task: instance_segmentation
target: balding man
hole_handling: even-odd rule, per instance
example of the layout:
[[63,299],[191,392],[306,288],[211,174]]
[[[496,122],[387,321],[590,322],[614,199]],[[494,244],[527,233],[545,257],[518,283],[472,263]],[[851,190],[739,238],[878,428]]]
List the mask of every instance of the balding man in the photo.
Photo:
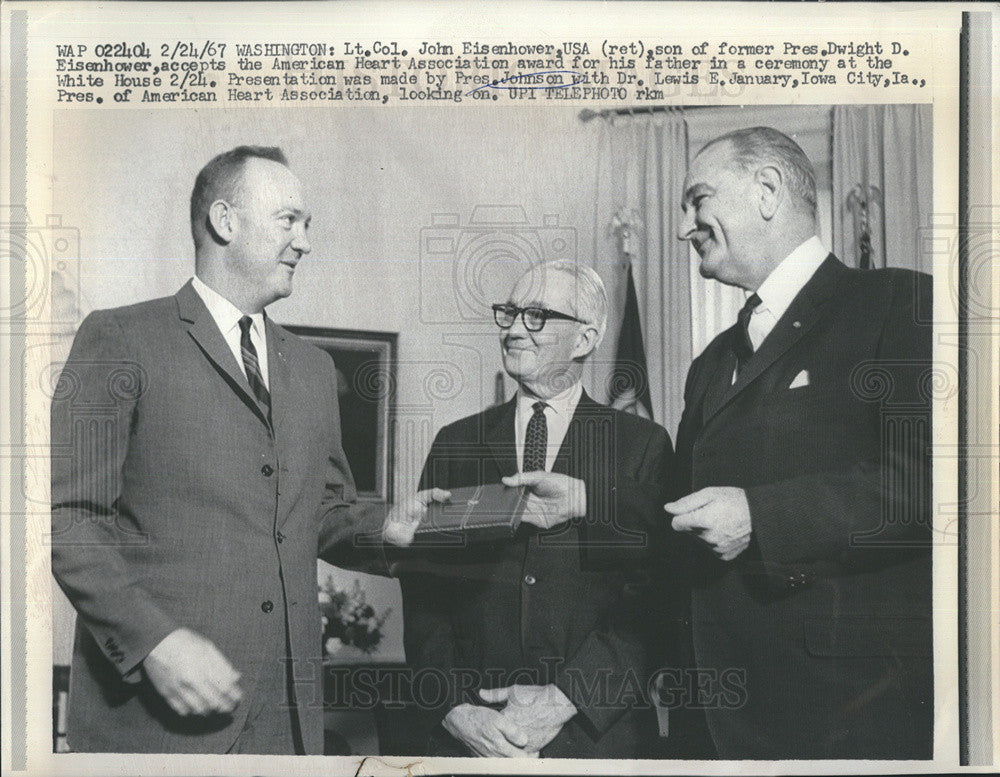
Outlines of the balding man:
[[[446,679],[445,692],[426,681],[413,688],[425,722],[423,746],[428,753],[504,757],[635,758],[649,753],[657,738],[656,717],[646,693],[651,659],[663,646],[650,647],[649,632],[663,624],[649,608],[648,562],[664,526],[662,502],[673,452],[667,431],[652,422],[599,405],[584,392],[580,382],[584,364],[597,348],[605,329],[607,301],[602,279],[591,269],[570,261],[540,264],[518,281],[506,302],[493,306],[505,371],[519,384],[514,399],[445,427],[437,435],[425,465],[421,488],[450,488],[502,482],[531,487],[533,500],[556,502],[576,492],[576,507],[555,507],[527,517],[512,541],[430,554],[418,570],[402,570],[406,655],[417,676]],[[561,524],[566,514],[582,519]]]
[[[301,185],[279,148],[241,146],[215,157],[198,174],[191,197],[191,221],[195,247],[195,276],[173,296],[90,314],[79,328],[52,405],[52,568],[78,614],[69,699],[68,741],[73,750],[95,752],[322,754],[323,733],[319,616],[316,589],[316,556],[337,560],[358,532],[377,530],[383,523],[377,510],[358,511],[352,475],[341,445],[335,366],[327,355],[276,325],[265,313],[266,305],[290,294],[296,265],[310,251],[308,210]],[[410,524],[426,513],[427,493],[402,506],[389,516]]]
[[686,178],[679,236],[697,249],[702,275],[745,289],[748,298],[736,324],[716,338],[691,365],[677,444],[680,499],[666,505],[675,529],[692,539],[692,625],[696,663],[715,691],[706,694],[708,725],[719,755],[724,758],[930,758],[933,740],[929,441],[930,431],[931,278],[908,270],[849,270],[823,247],[816,235],[816,188],[811,164],[797,144],[777,130],[761,127],[731,133],[709,143],[692,161]]

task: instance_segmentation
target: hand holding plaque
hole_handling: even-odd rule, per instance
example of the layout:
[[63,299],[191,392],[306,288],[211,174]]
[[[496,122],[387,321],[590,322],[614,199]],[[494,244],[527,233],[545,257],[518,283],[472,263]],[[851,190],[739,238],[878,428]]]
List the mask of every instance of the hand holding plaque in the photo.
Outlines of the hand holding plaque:
[[444,501],[436,501],[430,505],[422,522],[416,528],[413,542],[417,544],[454,545],[463,545],[469,542],[487,542],[508,540],[513,537],[520,523],[527,504],[528,496],[525,489],[494,483],[455,488],[450,491],[450,498]]
[[520,486],[525,488],[527,496],[521,520],[543,529],[549,529],[577,517],[582,517],[586,514],[587,504],[586,489],[583,481],[563,474],[543,471],[531,471],[503,478],[503,483],[508,486]]
[[398,546],[407,546],[412,543],[418,527],[426,517],[429,505],[448,502],[451,497],[451,492],[438,488],[418,491],[413,497],[396,505],[388,514],[383,525],[382,532],[383,541]]

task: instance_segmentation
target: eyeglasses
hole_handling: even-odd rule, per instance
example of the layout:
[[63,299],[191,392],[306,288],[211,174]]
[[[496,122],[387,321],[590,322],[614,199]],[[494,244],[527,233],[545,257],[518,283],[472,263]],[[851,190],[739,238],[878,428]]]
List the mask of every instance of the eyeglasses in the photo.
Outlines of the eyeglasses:
[[530,332],[537,332],[543,329],[548,319],[568,320],[580,323],[587,323],[580,319],[570,315],[546,308],[534,307],[521,308],[510,303],[504,304],[497,303],[492,306],[496,323],[501,329],[509,329],[513,325],[519,313],[525,328]]

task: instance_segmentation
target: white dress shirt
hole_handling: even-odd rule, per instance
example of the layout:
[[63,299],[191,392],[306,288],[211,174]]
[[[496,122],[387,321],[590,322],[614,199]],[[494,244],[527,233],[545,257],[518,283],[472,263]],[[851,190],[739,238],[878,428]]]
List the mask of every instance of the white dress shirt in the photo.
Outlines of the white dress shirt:
[[[239,321],[245,314],[227,299],[206,284],[195,275],[192,279],[192,286],[204,302],[236,360],[241,371],[246,377],[246,372],[242,355]],[[250,339],[257,352],[257,359],[264,385],[269,389],[267,346],[263,312],[250,315],[252,322],[250,330]]]
[[755,352],[780,319],[796,296],[806,284],[829,254],[817,236],[813,236],[795,249],[771,272],[756,292],[761,302],[754,310],[748,324],[749,335]]
[[578,382],[551,399],[543,400],[526,395],[523,391],[519,391],[516,399],[515,438],[518,472],[522,471],[525,438],[528,424],[534,412],[533,405],[539,401],[544,401],[547,406],[544,411],[547,430],[547,445],[545,471],[551,471],[582,393],[582,384]]

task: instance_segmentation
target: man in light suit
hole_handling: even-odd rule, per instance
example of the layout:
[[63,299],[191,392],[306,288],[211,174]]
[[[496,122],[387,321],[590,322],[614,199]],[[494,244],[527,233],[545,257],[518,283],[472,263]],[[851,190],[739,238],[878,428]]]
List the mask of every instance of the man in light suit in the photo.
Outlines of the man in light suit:
[[[323,716],[316,574],[317,555],[335,562],[350,551],[356,533],[378,531],[385,511],[357,509],[352,476],[341,445],[335,366],[327,355],[276,325],[265,313],[266,305],[290,294],[295,266],[310,249],[307,233],[310,219],[300,184],[279,149],[241,146],[212,160],[198,175],[190,202],[196,274],[176,295],[89,315],[79,329],[52,404],[52,563],[54,575],[78,612],[69,701],[68,741],[72,750],[114,752],[321,753]],[[430,495],[423,494],[396,508],[392,518],[420,520]]]
[[[664,538],[663,502],[673,449],[667,431],[650,421],[595,403],[580,386],[582,370],[603,336],[608,305],[602,281],[592,269],[570,262],[543,263],[520,279],[506,303],[494,306],[504,368],[518,383],[517,395],[506,403],[448,425],[438,433],[425,464],[421,487],[446,489],[485,484],[530,485],[536,493],[525,521],[511,541],[427,552],[417,568],[401,563],[406,655],[416,677],[425,674],[446,680],[443,693],[433,693],[430,682],[413,690],[423,709],[418,745],[431,754],[506,757],[639,757],[650,752],[657,738],[656,716],[646,693],[653,658],[663,647],[651,632],[664,622],[649,610],[652,555]],[[573,505],[534,511],[539,495]]]
[[706,718],[719,755],[724,758],[930,758],[933,751],[930,480],[931,278],[908,270],[850,270],[824,249],[816,236],[816,188],[811,164],[793,140],[768,127],[733,132],[708,144],[692,161],[685,184],[680,239],[689,240],[699,254],[701,275],[744,288],[749,296],[736,324],[716,338],[690,366],[677,442],[678,493],[688,494],[666,506],[674,529],[691,538],[693,644],[698,668],[714,677],[717,693]]

